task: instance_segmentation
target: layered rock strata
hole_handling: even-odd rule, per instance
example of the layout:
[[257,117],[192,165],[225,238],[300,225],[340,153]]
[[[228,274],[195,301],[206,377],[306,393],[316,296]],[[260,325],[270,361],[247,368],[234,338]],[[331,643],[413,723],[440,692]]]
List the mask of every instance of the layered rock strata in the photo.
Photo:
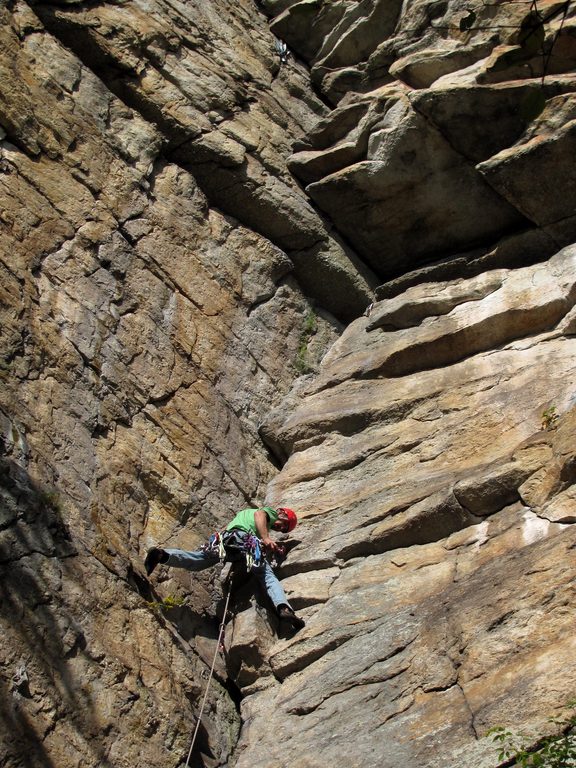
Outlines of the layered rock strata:
[[[261,414],[335,337],[338,322],[313,310],[294,274],[294,262],[272,242],[209,204],[193,175],[174,160],[159,127],[112,93],[104,81],[56,38],[26,4],[17,3],[2,9],[2,251],[2,380],[1,409],[3,514],[1,551],[3,648],[2,653],[2,765],[119,765],[137,760],[163,765],[179,763],[188,748],[215,643],[217,590],[207,578],[193,581],[181,574],[155,591],[145,579],[141,562],[148,546],[157,543],[194,547],[225,522],[231,511],[261,498],[276,469],[256,431]],[[236,740],[239,721],[235,703],[223,686],[227,677],[221,663],[208,703],[209,720],[200,734],[199,747],[214,765],[225,762]],[[288,136],[315,117],[314,108],[294,98],[298,119],[278,116]],[[291,100],[268,70],[271,103]],[[267,53],[259,66],[272,68],[273,58]],[[169,34],[172,25],[166,20],[158,24]],[[268,32],[263,50],[274,41]]]
[[2,766],[184,766],[218,633],[221,590],[211,573],[196,577],[162,569],[146,580],[141,561],[151,543],[195,548],[237,508],[267,500],[295,505],[304,522],[282,575],[290,596],[309,624],[291,638],[247,586],[238,593],[191,761],[204,766],[284,765],[495,766],[495,751],[485,730],[500,724],[541,734],[574,694],[570,611],[574,542],[574,248],[574,8],[571,2],[499,3],[337,1],[51,3],[11,0],[0,9],[0,371],[0,506]]
[[312,78],[324,96],[336,107],[297,148],[288,165],[320,208],[337,221],[337,227],[377,274],[386,280],[419,265],[480,247],[486,254],[503,234],[542,231],[559,247],[574,241],[574,164],[562,161],[571,154],[574,111],[574,9],[570,3],[549,2],[533,3],[433,3],[345,2],[334,4],[306,0],[290,3],[269,1],[264,4],[272,18],[271,28],[310,62]]
[[[423,284],[398,297],[377,303],[369,316],[352,323],[324,359],[319,375],[300,391],[300,404],[278,409],[267,425],[267,434],[291,456],[268,490],[270,503],[289,496],[304,518],[299,545],[284,568],[287,592],[308,621],[306,628],[290,639],[260,641],[260,665],[251,660],[237,674],[247,693],[242,709],[244,723],[236,766],[284,764],[286,754],[295,765],[425,766],[429,768],[496,767],[498,755],[488,729],[502,725],[533,734],[547,733],[547,716],[561,712],[573,693],[575,668],[571,610],[576,546],[574,483],[576,479],[573,307],[576,301],[576,248],[571,246],[545,264],[506,273],[498,271],[452,285]],[[254,619],[242,613],[234,619],[241,649]],[[428,339],[436,351],[436,367],[426,351]]]

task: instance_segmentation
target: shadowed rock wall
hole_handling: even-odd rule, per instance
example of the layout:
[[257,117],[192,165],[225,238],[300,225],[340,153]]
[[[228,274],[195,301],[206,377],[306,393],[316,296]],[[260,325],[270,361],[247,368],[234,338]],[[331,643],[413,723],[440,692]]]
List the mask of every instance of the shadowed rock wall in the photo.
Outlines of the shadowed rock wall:
[[[572,200],[574,181],[573,165],[559,160],[570,153],[574,104],[574,9],[572,3],[515,3],[393,3],[377,1],[329,3],[304,1],[289,3],[269,1],[263,4],[273,16],[271,27],[310,62],[312,80],[335,108],[297,148],[288,165],[320,208],[334,218],[340,231],[380,277],[389,278],[421,264],[482,248],[486,254],[503,234],[533,233],[536,227],[547,237],[549,250],[572,242],[575,227]],[[541,238],[536,246],[524,245],[523,259],[543,256]]]
[[[142,572],[142,556],[152,543],[194,548],[241,506],[267,501],[295,505],[304,521],[283,574],[289,594],[308,621],[305,631],[289,638],[248,590],[240,594],[211,687],[192,765],[233,765],[493,766],[495,752],[484,732],[497,723],[541,732],[574,692],[569,600],[573,596],[575,251],[573,157],[575,61],[572,3],[538,2],[539,18],[529,17],[530,4],[347,2],[153,2],[8,2],[0,10],[0,267],[1,603],[2,766],[184,766],[218,632],[220,588],[212,576],[159,569],[149,581]],[[280,55],[275,35],[288,43],[288,56]]]

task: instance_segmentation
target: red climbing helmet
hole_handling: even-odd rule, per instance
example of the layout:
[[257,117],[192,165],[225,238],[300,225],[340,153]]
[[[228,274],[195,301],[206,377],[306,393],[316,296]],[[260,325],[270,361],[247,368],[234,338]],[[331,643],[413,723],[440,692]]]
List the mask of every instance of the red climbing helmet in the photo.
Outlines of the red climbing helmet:
[[297,517],[295,513],[291,508],[280,507],[277,509],[278,513],[283,513],[287,517],[288,521],[288,532],[292,531],[296,527],[297,523]]

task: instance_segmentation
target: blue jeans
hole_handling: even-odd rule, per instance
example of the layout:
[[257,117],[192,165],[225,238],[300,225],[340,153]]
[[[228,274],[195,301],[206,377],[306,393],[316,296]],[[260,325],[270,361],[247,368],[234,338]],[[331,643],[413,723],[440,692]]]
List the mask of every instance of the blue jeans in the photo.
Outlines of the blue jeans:
[[[190,551],[162,548],[169,556],[165,565],[184,569],[195,572],[202,571],[220,562],[218,556],[200,550]],[[251,570],[265,590],[276,609],[281,605],[289,605],[285,592],[268,561],[264,560],[260,566],[254,566]]]

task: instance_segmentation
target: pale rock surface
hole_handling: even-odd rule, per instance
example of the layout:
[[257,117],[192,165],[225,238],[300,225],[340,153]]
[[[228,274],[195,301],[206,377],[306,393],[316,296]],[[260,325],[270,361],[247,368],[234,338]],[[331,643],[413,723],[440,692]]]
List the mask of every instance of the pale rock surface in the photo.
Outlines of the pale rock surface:
[[[432,767],[497,766],[496,749],[487,731],[498,724],[535,733],[546,732],[544,712],[560,712],[572,694],[575,649],[570,609],[575,566],[574,487],[576,405],[573,340],[554,328],[574,303],[571,273],[575,251],[569,247],[543,265],[477,278],[446,288],[445,303],[439,302],[434,283],[406,292],[406,304],[413,307],[412,321],[385,333],[380,326],[400,312],[398,299],[376,303],[370,317],[354,322],[332,348],[298,408],[277,413],[269,428],[278,444],[288,443],[292,455],[269,489],[269,501],[289,497],[305,519],[299,542],[284,569],[289,594],[302,590],[306,628],[292,637],[261,648],[279,683],[258,691],[248,690],[242,708],[244,723],[235,766],[282,764],[287,752],[293,765],[335,764]],[[453,332],[483,315],[482,302],[491,302],[504,285],[506,290],[496,300],[505,339],[483,339],[490,349],[477,349],[473,336],[454,343],[458,359],[432,371],[418,349],[421,325],[461,312]],[[364,361],[389,349],[391,334],[396,348],[413,352],[414,368],[392,379],[385,367],[371,380],[357,379],[353,364],[344,378],[327,387],[331,369],[349,365],[356,352]],[[544,334],[508,320],[536,304],[531,288],[545,298],[548,279],[558,308]],[[545,422],[541,415],[554,405],[559,418]],[[329,599],[316,585],[324,573]]]

